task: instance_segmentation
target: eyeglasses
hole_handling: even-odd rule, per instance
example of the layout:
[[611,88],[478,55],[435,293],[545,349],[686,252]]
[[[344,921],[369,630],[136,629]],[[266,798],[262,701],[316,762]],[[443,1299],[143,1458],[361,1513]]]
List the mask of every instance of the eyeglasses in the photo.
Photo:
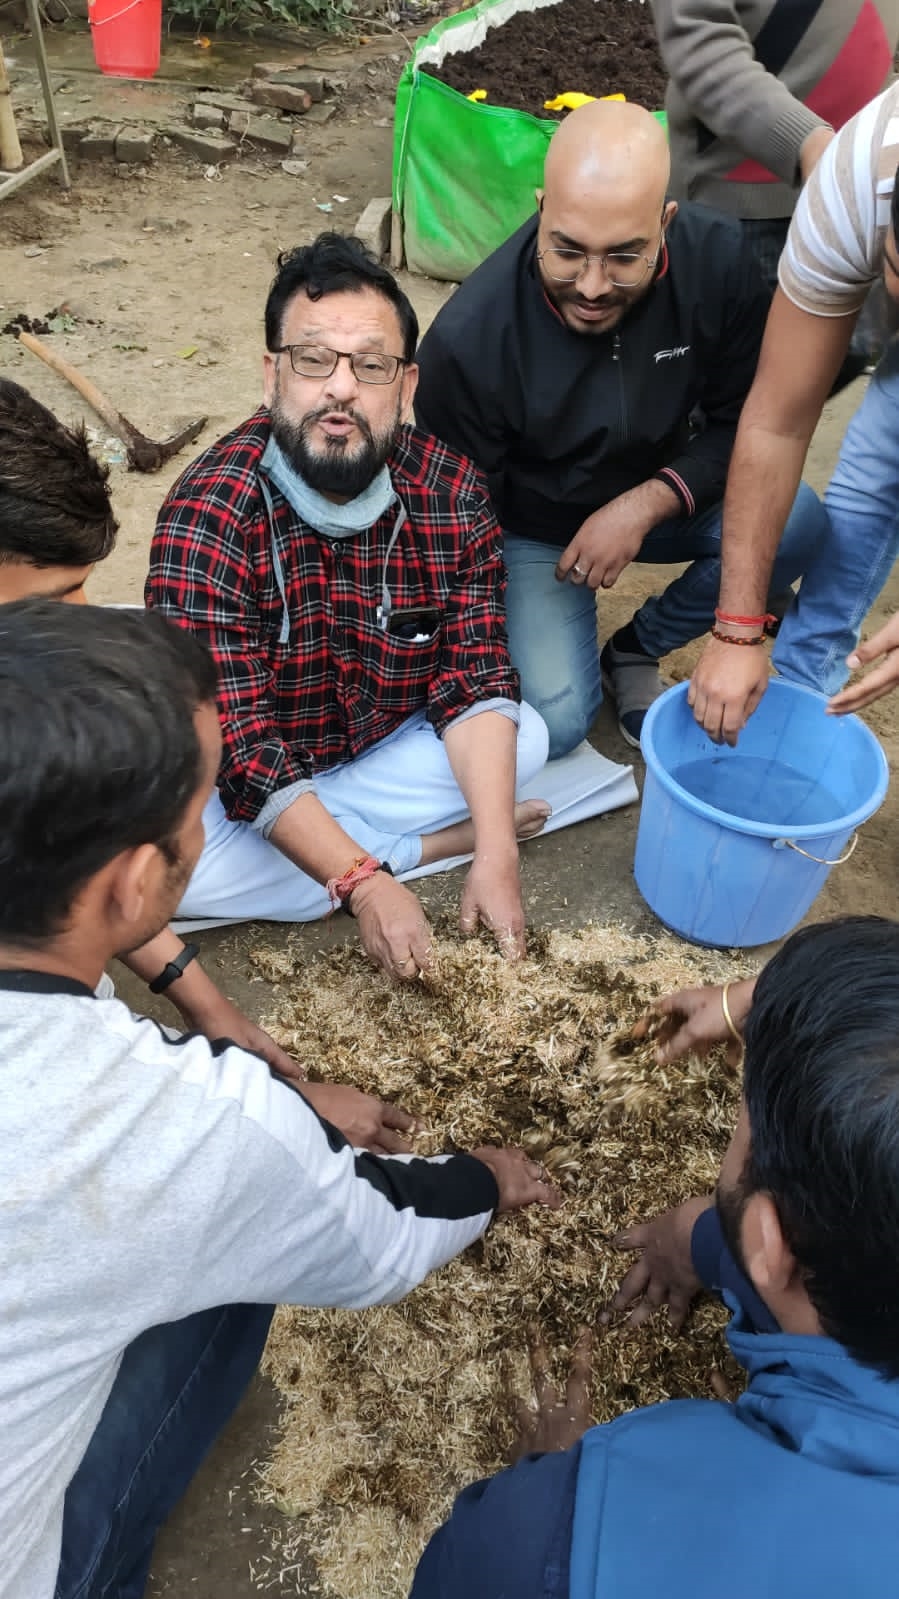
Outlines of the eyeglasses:
[[660,234],[659,245],[653,257],[625,252],[614,252],[607,254],[593,254],[579,250],[553,247],[537,251],[537,259],[542,262],[549,277],[558,282],[574,283],[584,274],[593,260],[599,262],[609,283],[615,287],[626,288],[638,287],[657,263],[661,252],[663,234]]
[[341,359],[347,359],[354,376],[359,383],[386,385],[393,382],[399,369],[409,363],[403,358],[371,351],[355,352],[341,352],[327,347],[309,344],[294,344],[275,348],[270,352],[276,354],[285,353],[289,355],[292,368],[296,375],[312,379],[326,379],[332,375]]

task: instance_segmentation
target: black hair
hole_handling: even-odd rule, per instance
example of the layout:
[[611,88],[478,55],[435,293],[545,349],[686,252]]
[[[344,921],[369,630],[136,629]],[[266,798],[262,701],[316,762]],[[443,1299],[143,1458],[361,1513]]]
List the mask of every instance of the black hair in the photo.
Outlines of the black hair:
[[824,1332],[844,1345],[856,1359],[892,1379],[899,1377],[899,922],[873,917],[853,917],[804,929],[793,935],[759,975],[745,1031],[744,1091],[748,1110],[751,1146],[741,1184],[744,1198],[760,1190],[770,1194]]
[[897,166],[891,200],[891,226],[894,239],[899,246],[899,166]]
[[408,362],[413,361],[418,341],[418,320],[410,301],[393,276],[358,239],[330,231],[321,233],[312,243],[279,254],[278,271],[270,287],[265,309],[265,333],[267,350],[274,351],[282,342],[282,328],[285,309],[296,293],[303,289],[313,302],[327,294],[358,291],[367,288],[374,289],[393,305],[399,321],[403,346],[403,357]]
[[39,567],[92,565],[106,557],[114,546],[118,526],[110,502],[108,486],[109,469],[92,457],[83,426],[72,430],[63,426],[50,411],[14,381],[0,378],[0,564],[21,559]]
[[82,887],[122,850],[155,843],[174,866],[178,855],[173,840],[202,775],[202,754],[192,717],[198,706],[215,700],[216,676],[211,656],[192,635],[166,620],[160,613],[63,605],[51,600],[27,599],[0,607],[0,941],[28,946],[51,937],[64,928],[73,903]]

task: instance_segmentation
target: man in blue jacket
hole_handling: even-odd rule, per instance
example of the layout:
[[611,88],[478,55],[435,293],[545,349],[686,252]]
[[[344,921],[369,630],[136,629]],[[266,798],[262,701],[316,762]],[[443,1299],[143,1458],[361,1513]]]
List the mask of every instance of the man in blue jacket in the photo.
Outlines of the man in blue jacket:
[[631,1412],[564,1447],[585,1424],[585,1347],[580,1346],[569,1394],[560,1403],[541,1376],[530,1447],[561,1451],[530,1454],[511,1470],[466,1490],[426,1550],[414,1582],[411,1599],[644,1599],[663,1594],[679,1599],[845,1599],[894,1591],[899,1550],[899,923],[857,917],[801,930],[774,957],[758,980],[745,1031],[744,1105],[712,1199],[696,1199],[619,1238],[619,1246],[645,1248],[617,1297],[619,1307],[644,1294],[646,1309],[667,1303],[678,1320],[702,1285],[719,1290],[734,1313],[727,1339],[749,1380],[737,1402],[675,1401]]
[[[552,138],[538,213],[486,260],[440,312],[420,347],[416,413],[422,426],[474,460],[486,475],[505,540],[507,634],[524,695],[548,724],[550,757],[563,755],[586,736],[601,701],[603,684],[613,696],[623,737],[637,746],[644,714],[661,689],[659,660],[713,627],[720,571],[721,502],[738,420],[754,376],[770,297],[739,222],[709,209],[668,200],[669,156],[663,131],[650,114],[634,105],[598,101],[573,113]],[[599,659],[595,592],[612,588],[630,561],[692,564],[609,639]],[[801,487],[784,533],[770,591],[778,595],[803,573],[829,532],[825,514],[810,488]]]

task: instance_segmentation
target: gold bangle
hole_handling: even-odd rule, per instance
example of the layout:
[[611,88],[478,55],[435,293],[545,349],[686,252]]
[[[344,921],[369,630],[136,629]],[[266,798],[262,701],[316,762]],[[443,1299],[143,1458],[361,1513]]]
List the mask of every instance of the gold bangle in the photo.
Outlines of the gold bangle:
[[722,986],[721,1001],[724,1018],[728,1031],[734,1041],[741,1045],[743,1044],[743,1037],[734,1022],[730,1009],[728,998],[728,993],[731,983],[727,982]]

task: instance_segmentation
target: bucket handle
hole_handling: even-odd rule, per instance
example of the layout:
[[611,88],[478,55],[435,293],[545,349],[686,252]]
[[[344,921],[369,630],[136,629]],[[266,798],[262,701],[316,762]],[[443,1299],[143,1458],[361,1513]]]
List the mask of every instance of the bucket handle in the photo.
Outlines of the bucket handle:
[[774,848],[790,848],[805,858],[815,863],[831,867],[843,864],[851,858],[858,844],[860,835],[856,831],[845,853],[838,858],[831,860],[814,856],[799,846],[795,841],[786,838],[775,840]]
[[89,0],[89,13],[88,18],[90,26],[96,28],[104,25],[120,18],[128,12],[136,8],[141,2],[141,0],[132,0],[119,11],[110,16],[105,17],[98,19],[94,19],[90,14],[92,0]]

